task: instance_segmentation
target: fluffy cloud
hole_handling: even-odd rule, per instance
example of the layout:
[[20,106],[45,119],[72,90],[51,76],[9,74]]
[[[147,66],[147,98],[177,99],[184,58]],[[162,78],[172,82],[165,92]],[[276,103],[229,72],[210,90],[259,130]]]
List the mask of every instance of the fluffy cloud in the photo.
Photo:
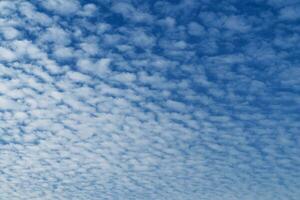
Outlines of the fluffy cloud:
[[16,56],[14,52],[9,49],[4,47],[0,47],[0,60],[5,61],[12,61],[16,59]]
[[[48,10],[52,11],[55,13],[62,15],[69,15],[74,14],[79,10],[80,6],[80,5],[79,1],[75,0],[51,0],[47,1],[41,1],[42,6]],[[84,8],[87,10],[89,6]]]
[[205,30],[204,29],[201,25],[196,22],[191,22],[188,26],[188,33],[195,36],[199,36],[203,35]]

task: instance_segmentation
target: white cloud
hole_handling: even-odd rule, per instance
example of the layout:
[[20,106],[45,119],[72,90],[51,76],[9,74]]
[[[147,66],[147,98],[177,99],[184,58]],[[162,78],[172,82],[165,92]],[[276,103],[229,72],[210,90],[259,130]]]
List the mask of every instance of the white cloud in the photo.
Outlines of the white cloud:
[[244,19],[240,16],[230,16],[226,18],[224,25],[225,27],[231,30],[241,32],[246,32],[250,30],[251,26],[247,23],[245,19]]
[[124,72],[126,73],[119,73],[115,75],[114,74],[114,79],[121,82],[131,82],[136,80],[136,75],[132,73],[128,73]]
[[104,75],[110,72],[109,65],[110,67],[111,60],[108,58],[102,58],[96,61],[95,62],[89,59],[79,59],[77,63],[78,68],[84,72],[87,72],[92,73],[96,75]]
[[46,32],[42,35],[41,40],[44,41],[48,42],[52,42],[56,44],[62,45],[66,45],[70,43],[71,42],[70,39],[69,35],[65,30],[60,27],[56,26],[52,26],[54,27],[49,27]]
[[131,32],[131,36],[133,44],[139,47],[147,48],[151,48],[155,43],[155,39],[151,36],[140,30],[135,31]]
[[0,8],[1,12],[0,15],[3,16],[8,16],[12,14],[15,10],[16,8],[15,4],[11,3],[13,2],[7,1],[1,1],[0,4]]
[[0,47],[0,60],[5,61],[13,61],[17,58],[14,52],[9,49],[4,47]]
[[80,15],[85,16],[86,16],[90,17],[94,15],[97,10],[97,8],[95,4],[90,4],[92,3],[88,4],[87,4],[83,6],[83,10],[81,11]]
[[19,7],[20,12],[26,17],[31,21],[29,22],[35,22],[39,24],[39,25],[46,26],[50,25],[52,22],[52,21],[46,14],[36,11],[36,7],[32,4],[28,2],[22,2]]
[[31,41],[27,40],[14,40],[11,44],[14,51],[18,56],[18,57],[22,57],[27,56],[32,59],[38,59],[45,58],[47,55],[40,49],[34,44]]
[[95,43],[89,43],[85,42],[80,44],[81,47],[87,54],[92,55],[97,55],[95,54],[99,53],[99,49],[97,44]]
[[5,27],[1,28],[1,33],[3,34],[4,38],[8,40],[13,39],[14,39],[19,35],[19,31],[16,29],[12,27]]
[[50,0],[46,1],[41,1],[42,6],[47,9],[61,15],[71,15],[76,13],[80,8],[80,3],[76,0]]
[[61,60],[70,59],[72,56],[73,58],[73,52],[72,48],[68,47],[66,47],[56,46],[54,50],[54,56],[58,59],[63,59]]
[[153,20],[153,16],[152,16],[146,12],[144,12],[140,11],[135,8],[130,4],[123,2],[119,2],[117,3],[116,3],[112,6],[112,10],[117,13],[119,13],[125,18],[133,21],[134,22],[144,22],[148,23],[152,21]]
[[85,82],[89,80],[90,78],[90,77],[78,72],[68,72],[67,75],[70,79],[76,82],[78,81],[79,82]]
[[202,27],[204,26],[202,26],[196,22],[192,22],[188,24],[188,33],[194,36],[200,36],[204,34],[205,33],[205,29]]
[[0,96],[0,110],[16,110],[20,109],[20,105],[16,102],[4,96]]
[[168,100],[166,103],[167,106],[171,109],[175,111],[184,112],[188,111],[187,110],[187,108],[185,104],[183,103],[171,100]]

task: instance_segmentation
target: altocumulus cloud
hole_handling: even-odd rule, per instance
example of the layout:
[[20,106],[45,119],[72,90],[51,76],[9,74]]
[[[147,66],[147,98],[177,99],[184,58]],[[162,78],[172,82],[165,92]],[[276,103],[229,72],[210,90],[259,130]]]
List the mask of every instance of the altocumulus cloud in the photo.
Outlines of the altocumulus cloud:
[[226,0],[222,1],[192,0],[165,1],[119,0],[0,0],[0,199],[21,200],[35,199],[52,200],[150,199],[195,200],[300,200],[300,113],[300,71],[299,0],[264,0],[246,1]]

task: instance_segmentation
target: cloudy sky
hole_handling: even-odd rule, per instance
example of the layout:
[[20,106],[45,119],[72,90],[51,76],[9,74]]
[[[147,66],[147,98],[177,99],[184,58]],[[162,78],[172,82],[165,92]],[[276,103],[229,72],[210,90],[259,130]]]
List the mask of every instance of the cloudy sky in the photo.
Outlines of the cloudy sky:
[[115,0],[0,0],[0,200],[186,200],[300,200],[300,194],[300,0],[292,0]]

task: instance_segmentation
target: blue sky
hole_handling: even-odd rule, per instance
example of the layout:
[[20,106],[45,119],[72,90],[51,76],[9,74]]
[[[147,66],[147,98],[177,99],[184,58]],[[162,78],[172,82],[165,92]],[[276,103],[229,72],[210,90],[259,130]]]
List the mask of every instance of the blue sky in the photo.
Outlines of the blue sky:
[[300,200],[300,194],[300,52],[300,0],[222,0],[176,0],[172,1],[110,0],[37,0],[33,1],[17,0],[1,0],[0,8],[0,200],[67,200],[71,199],[78,200],[169,200]]

